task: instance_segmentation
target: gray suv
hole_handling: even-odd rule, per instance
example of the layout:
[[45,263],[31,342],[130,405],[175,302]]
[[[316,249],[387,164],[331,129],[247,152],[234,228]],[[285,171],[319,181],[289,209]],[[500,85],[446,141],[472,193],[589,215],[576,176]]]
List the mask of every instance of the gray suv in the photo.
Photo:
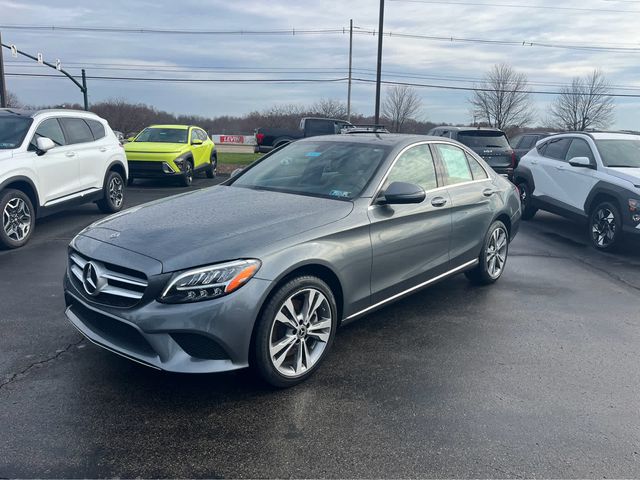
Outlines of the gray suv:
[[336,135],[304,139],[269,154],[223,184],[126,210],[88,227],[71,241],[64,285],[67,317],[80,332],[98,345],[149,367],[176,372],[219,372],[253,366],[268,383],[281,387],[293,385],[312,375],[330,349],[337,327],[442,279],[464,272],[474,284],[492,284],[503,274],[510,243],[520,224],[520,200],[514,186],[491,170],[474,152],[455,141],[421,136],[362,134],[355,136]]

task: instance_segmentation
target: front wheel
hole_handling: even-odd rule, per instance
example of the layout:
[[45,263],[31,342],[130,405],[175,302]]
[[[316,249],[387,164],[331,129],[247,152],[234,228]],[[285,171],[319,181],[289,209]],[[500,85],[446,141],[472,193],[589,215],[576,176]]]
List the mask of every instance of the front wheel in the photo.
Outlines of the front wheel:
[[114,171],[110,171],[106,179],[103,189],[103,198],[97,202],[98,208],[105,213],[114,213],[119,211],[122,209],[124,202],[124,181],[120,173]]
[[589,235],[592,245],[597,249],[603,251],[612,251],[616,249],[621,242],[622,232],[622,220],[617,206],[609,201],[599,203],[592,211],[589,220]]
[[0,211],[2,214],[2,228],[0,231],[0,247],[7,249],[19,248],[26,244],[29,240],[33,232],[35,221],[35,212],[30,199],[24,192],[13,189],[10,189],[0,192]]
[[533,207],[531,203],[531,189],[528,183],[523,181],[518,183],[517,186],[519,191],[520,197],[522,214],[521,218],[524,220],[529,220],[533,218],[537,212],[537,208]]
[[253,352],[253,366],[261,377],[270,385],[281,388],[295,385],[305,380],[318,368],[332,344],[337,326],[337,309],[333,293],[326,283],[317,277],[309,276],[301,276],[291,280],[278,289],[269,300],[257,324]]
[[182,176],[181,181],[182,186],[187,187],[191,186],[193,182],[194,173],[194,169],[193,165],[190,161],[186,161],[183,168],[184,168]]
[[509,234],[505,225],[502,221],[496,220],[491,226],[486,234],[482,249],[478,259],[480,263],[473,269],[464,273],[472,283],[478,285],[488,285],[497,281],[503,273],[505,268],[508,254],[509,242]]

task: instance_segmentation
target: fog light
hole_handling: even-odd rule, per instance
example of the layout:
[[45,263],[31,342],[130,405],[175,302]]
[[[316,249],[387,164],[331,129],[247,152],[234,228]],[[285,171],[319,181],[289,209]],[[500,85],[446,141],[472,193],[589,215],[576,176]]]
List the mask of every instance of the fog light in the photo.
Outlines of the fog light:
[[174,173],[173,169],[171,167],[168,163],[164,162],[163,163],[162,168],[163,172],[169,174]]
[[639,223],[640,221],[640,214],[635,214],[632,216],[632,220],[637,223]]

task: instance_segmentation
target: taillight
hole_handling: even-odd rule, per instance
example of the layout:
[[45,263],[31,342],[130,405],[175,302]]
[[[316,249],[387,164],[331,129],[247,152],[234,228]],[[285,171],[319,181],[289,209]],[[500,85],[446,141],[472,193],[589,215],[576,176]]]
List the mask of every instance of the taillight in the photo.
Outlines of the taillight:
[[259,144],[259,145],[263,143],[265,134],[263,133],[258,133],[255,135],[257,144]]
[[514,168],[516,167],[516,155],[515,151],[512,151],[511,154],[511,167]]

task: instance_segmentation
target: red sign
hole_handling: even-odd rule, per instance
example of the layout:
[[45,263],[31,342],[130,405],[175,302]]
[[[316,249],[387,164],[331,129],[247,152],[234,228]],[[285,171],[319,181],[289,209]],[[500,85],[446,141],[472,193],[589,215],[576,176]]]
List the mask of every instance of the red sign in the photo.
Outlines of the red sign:
[[220,138],[220,143],[244,144],[244,136],[230,135],[221,135]]

